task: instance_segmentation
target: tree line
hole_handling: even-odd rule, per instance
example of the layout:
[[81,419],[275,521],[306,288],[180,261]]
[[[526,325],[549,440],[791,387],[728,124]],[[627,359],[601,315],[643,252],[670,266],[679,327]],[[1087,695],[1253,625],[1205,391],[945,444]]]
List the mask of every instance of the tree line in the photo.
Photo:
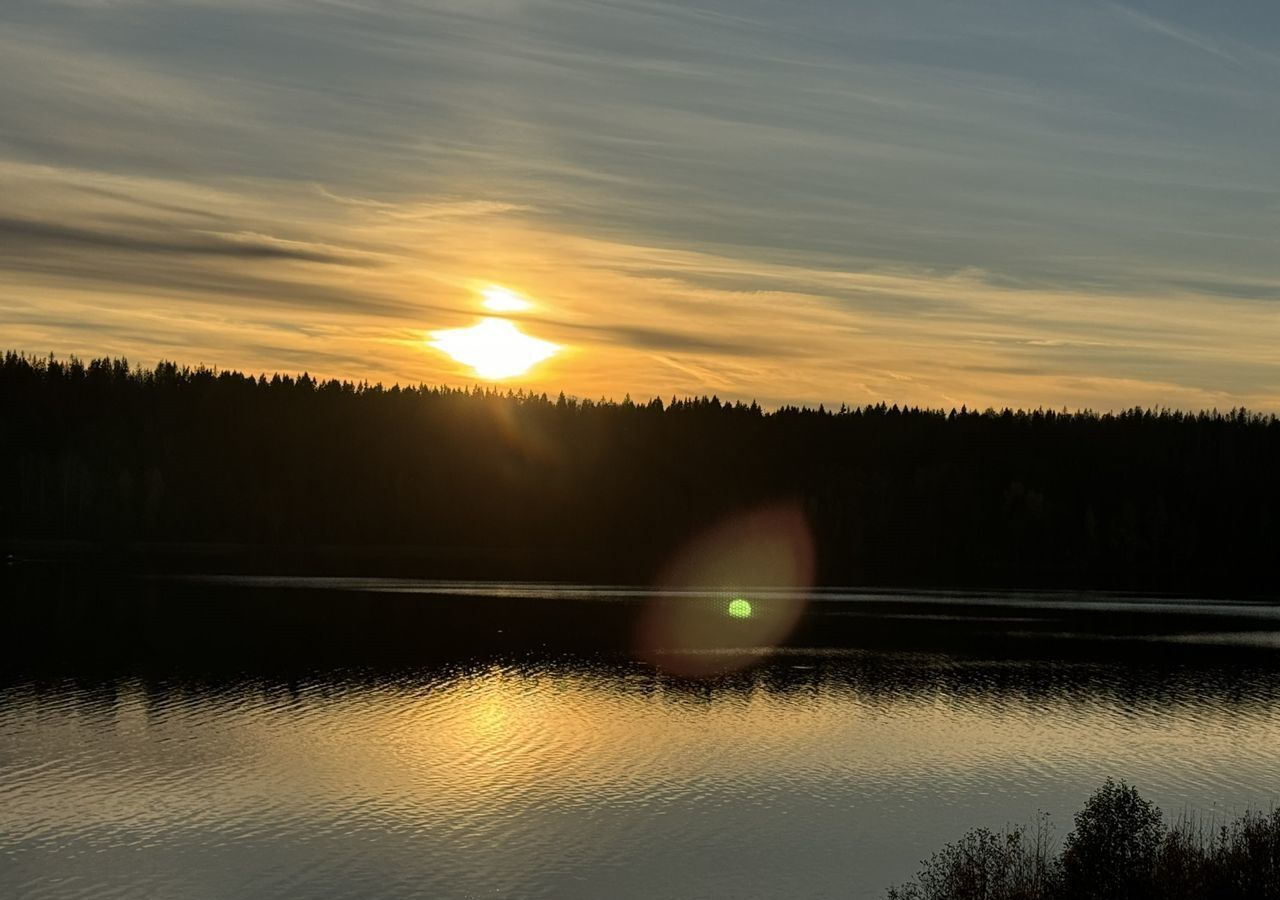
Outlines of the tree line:
[[65,360],[6,353],[0,366],[0,541],[11,547],[79,542],[94,547],[197,545],[258,548],[287,559],[291,550],[394,548],[421,573],[645,579],[691,536],[732,514],[784,499],[801,505],[815,537],[819,579],[828,583],[965,587],[1034,586],[1274,593],[1274,554],[1280,542],[1280,420],[1242,410],[1197,412],[1141,409],[1102,413],[1043,410],[940,410],[882,404],[834,409],[787,406],[776,410],[710,397],[601,402],[487,388],[406,387],[183,367],[170,362],[140,369],[121,359]]

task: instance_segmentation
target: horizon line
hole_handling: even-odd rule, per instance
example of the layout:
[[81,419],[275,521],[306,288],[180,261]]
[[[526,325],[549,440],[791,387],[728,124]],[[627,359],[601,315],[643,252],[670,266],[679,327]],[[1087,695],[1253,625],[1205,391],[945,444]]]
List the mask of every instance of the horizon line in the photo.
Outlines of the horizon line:
[[876,411],[948,416],[1041,415],[1090,418],[1120,417],[1132,414],[1226,419],[1243,418],[1252,422],[1280,423],[1278,413],[1254,410],[1242,405],[1223,410],[1217,407],[1194,409],[1178,407],[1137,405],[1099,409],[1088,407],[1032,407],[959,405],[948,408],[895,402],[887,399],[857,405],[841,402],[838,406],[821,402],[816,405],[788,403],[770,407],[753,398],[748,403],[742,395],[723,399],[717,394],[672,396],[669,402],[656,394],[647,400],[635,401],[627,391],[622,398],[601,396],[598,400],[560,390],[553,399],[550,391],[504,385],[499,381],[476,381],[467,386],[453,386],[446,382],[433,384],[424,381],[409,383],[357,380],[346,377],[317,377],[305,369],[301,373],[263,370],[257,373],[200,362],[194,366],[162,358],[151,368],[129,362],[128,357],[96,356],[84,359],[73,353],[63,357],[51,351],[46,356],[8,348],[2,353],[5,366],[15,359],[39,369],[51,364],[88,369],[95,364],[108,364],[113,370],[121,365],[128,376],[155,374],[166,366],[188,375],[234,376],[258,384],[272,384],[276,379],[293,384],[308,381],[318,387],[333,385],[358,391],[445,392],[557,403],[561,400],[580,408],[584,406],[651,407],[656,400],[664,411],[678,404],[715,403],[731,409],[755,410],[765,415],[793,412],[835,416]]

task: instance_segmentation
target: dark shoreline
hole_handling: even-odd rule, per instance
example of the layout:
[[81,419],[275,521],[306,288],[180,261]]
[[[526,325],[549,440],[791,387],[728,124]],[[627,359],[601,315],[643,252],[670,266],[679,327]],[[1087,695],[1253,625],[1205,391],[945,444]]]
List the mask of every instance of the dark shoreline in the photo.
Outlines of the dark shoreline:
[[[555,553],[544,549],[514,548],[383,546],[281,546],[219,542],[125,542],[0,540],[0,568],[34,568],[120,576],[163,575],[259,575],[313,577],[368,577],[644,585],[654,582],[655,566],[648,564],[625,565],[582,558],[570,551]],[[999,594],[1031,591],[1097,593],[1118,596],[1243,600],[1265,603],[1280,602],[1280,579],[1268,585],[1240,585],[1226,579],[1203,586],[1184,586],[1167,589],[1064,580],[1022,580],[994,577],[978,582],[938,582],[925,579],[883,580],[851,584],[841,581],[817,582],[815,588],[847,588],[867,592],[935,591],[968,594]]]
[[[643,588],[596,592],[537,582],[520,585],[403,581],[356,576],[349,578],[109,571],[89,566],[14,565],[0,568],[0,611],[7,631],[4,668],[90,669],[173,668],[260,670],[357,666],[387,668],[451,660],[486,660],[529,654],[633,659],[640,622],[656,608],[692,616],[710,638],[698,649],[716,652],[754,644],[726,612],[728,594],[716,591],[669,595]],[[819,660],[833,656],[875,659],[920,654],[966,660],[1078,664],[1124,659],[1135,666],[1280,665],[1280,611],[1276,604],[1069,592],[817,591],[812,594],[778,652]],[[749,595],[759,617],[790,606],[789,594],[766,591]],[[766,651],[749,666],[765,663],[771,654]]]

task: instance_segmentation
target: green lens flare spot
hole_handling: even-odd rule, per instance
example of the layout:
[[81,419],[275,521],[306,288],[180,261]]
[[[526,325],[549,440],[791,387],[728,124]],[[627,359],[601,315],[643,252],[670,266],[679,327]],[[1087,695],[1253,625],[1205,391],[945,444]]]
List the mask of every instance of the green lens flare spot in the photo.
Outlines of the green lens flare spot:
[[732,600],[728,606],[728,613],[730,617],[737,619],[746,619],[752,617],[752,605],[745,599],[739,597]]

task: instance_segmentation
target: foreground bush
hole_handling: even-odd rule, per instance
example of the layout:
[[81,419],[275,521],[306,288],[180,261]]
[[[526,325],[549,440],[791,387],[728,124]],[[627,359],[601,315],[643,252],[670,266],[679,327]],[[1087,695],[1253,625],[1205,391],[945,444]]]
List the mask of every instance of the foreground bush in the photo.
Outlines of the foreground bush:
[[932,856],[914,882],[889,890],[889,900],[940,900],[944,898],[982,898],[986,900],[1030,900],[1057,895],[1052,892],[1056,876],[1046,842],[1048,832],[1043,826],[1033,836],[1023,829],[1016,829],[997,834],[985,829],[975,829]]
[[1213,829],[1194,819],[1184,819],[1171,828],[1164,825],[1160,811],[1127,783],[1108,780],[1075,816],[1073,830],[1066,838],[1061,853],[1055,853],[1045,819],[1034,829],[1013,829],[999,833],[977,828],[932,856],[913,882],[889,890],[889,900],[1165,900],[1280,900],[1280,809],[1268,815],[1248,813],[1233,822]]

